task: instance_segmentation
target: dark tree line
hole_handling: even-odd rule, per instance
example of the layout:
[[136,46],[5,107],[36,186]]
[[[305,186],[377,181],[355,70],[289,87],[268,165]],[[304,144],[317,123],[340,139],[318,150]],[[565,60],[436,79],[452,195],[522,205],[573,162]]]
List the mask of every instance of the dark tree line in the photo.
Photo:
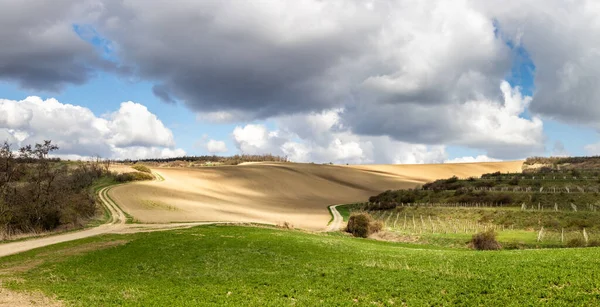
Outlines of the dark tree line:
[[45,143],[25,146],[15,152],[6,141],[0,148],[0,231],[5,235],[28,232],[35,232],[52,230],[62,225],[69,225],[78,226],[86,219],[96,214],[95,197],[89,188],[95,180],[108,173],[109,163],[98,160],[90,163],[63,163],[56,159],[47,158],[49,154],[59,148],[50,141],[43,142]]
[[257,155],[253,155],[241,154],[243,155],[225,156],[208,155],[198,156],[186,156],[170,158],[164,158],[144,159],[136,160],[128,159],[116,161],[119,162],[133,163],[140,162],[150,162],[163,163],[180,161],[187,162],[206,162],[221,163],[231,165],[235,165],[244,162],[288,162],[288,158],[269,154]]

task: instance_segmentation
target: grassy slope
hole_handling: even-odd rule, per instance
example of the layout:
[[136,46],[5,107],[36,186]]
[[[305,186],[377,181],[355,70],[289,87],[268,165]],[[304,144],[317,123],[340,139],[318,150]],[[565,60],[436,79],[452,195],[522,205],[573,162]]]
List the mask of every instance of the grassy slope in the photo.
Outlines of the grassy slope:
[[336,207],[337,211],[339,212],[342,217],[344,222],[347,222],[352,211],[353,210],[357,210],[361,208],[362,206],[362,204],[350,204],[346,205],[340,205]]
[[[45,259],[45,263],[24,272],[13,272],[1,277],[18,277],[19,282],[5,282],[4,286],[20,290],[39,290],[80,306],[140,305],[147,306],[219,305],[243,306],[248,305],[353,305],[356,301],[361,304],[400,305],[404,302],[410,305],[536,305],[540,304],[577,305],[598,305],[600,301],[600,260],[597,248],[487,252],[425,248],[418,246],[342,237],[338,234],[314,234],[265,228],[225,226],[206,226],[185,230],[127,235],[111,235],[62,244],[0,259],[0,269],[5,272],[12,266],[23,267],[25,263]],[[74,255],[71,251],[85,244],[96,244],[117,239],[128,240],[126,244]]]

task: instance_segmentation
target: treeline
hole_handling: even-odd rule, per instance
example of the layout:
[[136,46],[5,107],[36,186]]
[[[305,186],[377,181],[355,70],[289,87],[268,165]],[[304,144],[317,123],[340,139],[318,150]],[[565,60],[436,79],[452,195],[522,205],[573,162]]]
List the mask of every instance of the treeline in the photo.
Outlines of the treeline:
[[389,190],[375,196],[370,197],[368,201],[365,205],[365,210],[386,210],[393,209],[402,204],[411,204],[446,203],[481,204],[492,204],[496,206],[503,206],[513,204],[517,199],[514,197],[518,196],[518,201],[524,200],[522,196],[509,193],[503,193],[480,191],[454,190],[456,191],[437,191],[418,189],[411,189],[407,190]]
[[108,177],[110,181],[125,182],[135,180],[145,180],[154,178],[150,174],[137,172],[118,174],[110,172],[110,161],[97,159],[90,162],[67,163],[47,156],[59,148],[50,141],[40,144],[24,146],[15,152],[6,141],[0,148],[0,236],[9,237],[15,234],[48,231],[62,226],[69,227],[80,227],[90,218],[97,214],[96,197],[91,189],[92,185],[99,179]]
[[101,164],[82,163],[75,166],[62,163],[56,163],[56,159],[49,159],[47,154],[59,148],[50,141],[46,141],[42,144],[22,147],[14,153],[9,144],[5,142],[0,149],[0,231],[5,235],[28,232],[35,232],[51,230],[65,224],[78,224],[83,219],[93,216],[96,212],[95,200],[93,195],[89,193],[88,187],[109,170]]
[[135,163],[139,162],[146,163],[158,163],[181,162],[196,162],[200,163],[205,162],[209,162],[227,165],[236,165],[245,162],[289,162],[287,156],[279,156],[270,154],[256,155],[252,155],[242,154],[244,155],[224,156],[209,155],[197,156],[186,156],[170,158],[139,159],[137,160],[128,159],[116,161],[116,162],[129,163]]
[[592,163],[595,165],[600,165],[600,156],[581,156],[579,157],[530,157],[525,160],[524,164],[526,165],[543,164],[550,165],[571,164],[575,164]]

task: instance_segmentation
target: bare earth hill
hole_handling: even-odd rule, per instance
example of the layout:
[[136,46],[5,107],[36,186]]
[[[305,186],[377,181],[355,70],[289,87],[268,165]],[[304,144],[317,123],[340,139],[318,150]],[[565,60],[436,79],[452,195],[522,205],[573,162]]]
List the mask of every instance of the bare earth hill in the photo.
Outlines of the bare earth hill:
[[138,221],[146,223],[155,223],[197,221],[219,221],[281,223],[287,222],[297,227],[315,230],[325,229],[330,217],[326,206],[336,204],[365,201],[368,197],[389,189],[411,188],[426,182],[455,175],[459,177],[479,176],[484,173],[499,171],[504,172],[520,172],[523,161],[511,162],[447,164],[427,165],[370,165],[348,166],[286,163],[260,163],[235,166],[196,168],[154,168],[166,181],[139,182],[116,187],[109,191],[111,198]]

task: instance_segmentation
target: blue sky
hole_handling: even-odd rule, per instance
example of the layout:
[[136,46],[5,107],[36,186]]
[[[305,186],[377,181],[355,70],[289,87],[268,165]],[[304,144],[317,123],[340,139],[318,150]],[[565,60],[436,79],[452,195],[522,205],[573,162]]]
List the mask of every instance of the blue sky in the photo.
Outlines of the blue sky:
[[[541,26],[554,12],[551,6],[545,16],[537,16],[534,5],[527,20],[519,20],[508,12],[470,7],[466,2],[451,7],[470,18],[462,20],[451,13],[427,16],[436,6],[447,6],[442,1],[418,5],[430,8],[389,8],[378,10],[377,6],[358,8],[348,2],[337,8],[340,12],[347,9],[357,15],[349,19],[341,13],[323,10],[328,5],[307,1],[297,14],[290,5],[290,15],[315,27],[306,28],[293,25],[285,30],[265,29],[250,14],[262,15],[266,22],[278,22],[285,14],[272,14],[269,4],[244,4],[244,14],[223,23],[211,23],[227,10],[241,9],[221,2],[220,9],[202,4],[189,4],[189,13],[201,11],[215,19],[194,22],[186,10],[175,11],[160,4],[146,4],[135,1],[127,12],[138,19],[121,19],[126,8],[110,7],[103,13],[113,17],[81,20],[81,16],[59,15],[44,27],[61,29],[62,44],[54,45],[41,36],[37,39],[26,39],[17,35],[35,25],[14,23],[12,32],[0,33],[0,38],[26,50],[32,50],[28,62],[18,63],[23,57],[17,51],[0,60],[0,73],[0,99],[11,100],[1,106],[18,116],[43,113],[43,102],[19,102],[31,95],[89,109],[99,120],[89,132],[75,133],[77,139],[65,139],[65,155],[81,155],[67,149],[100,137],[99,151],[115,157],[148,157],[152,155],[266,153],[288,155],[298,161],[353,163],[417,163],[456,160],[518,159],[533,155],[586,155],[598,140],[595,123],[588,118],[597,112],[593,103],[595,87],[579,89],[565,78],[595,78],[595,65],[576,66],[589,48],[565,53],[560,37],[573,37],[568,19],[562,31],[537,40],[543,31]],[[41,125],[3,122],[0,116],[0,131],[19,142],[47,137],[62,138],[59,132],[46,133],[54,118],[44,118]],[[340,26],[335,34],[313,21],[323,19]],[[561,104],[579,106],[582,115],[563,113]],[[208,148],[209,140],[225,143],[227,151]],[[529,106],[516,115],[513,111],[526,100],[523,96],[532,96]],[[156,94],[158,87],[177,102],[169,103]],[[36,26],[29,33],[43,35],[44,29]],[[579,10],[568,15],[573,21],[580,20]],[[160,24],[168,19],[181,20],[181,24]],[[43,52],[54,55],[56,63],[49,62]],[[146,18],[148,10],[163,18]],[[437,22],[446,24],[445,32],[438,31]],[[225,121],[215,119],[215,113],[228,117]],[[501,81],[507,81],[511,88],[501,88]],[[116,29],[106,21],[121,22]],[[415,37],[419,40],[402,40],[397,37]],[[66,108],[76,118],[79,111]],[[134,101],[136,105],[122,106],[126,101]],[[147,128],[139,128],[138,116]],[[80,3],[82,10],[94,10]],[[397,18],[381,18],[396,13]]]

